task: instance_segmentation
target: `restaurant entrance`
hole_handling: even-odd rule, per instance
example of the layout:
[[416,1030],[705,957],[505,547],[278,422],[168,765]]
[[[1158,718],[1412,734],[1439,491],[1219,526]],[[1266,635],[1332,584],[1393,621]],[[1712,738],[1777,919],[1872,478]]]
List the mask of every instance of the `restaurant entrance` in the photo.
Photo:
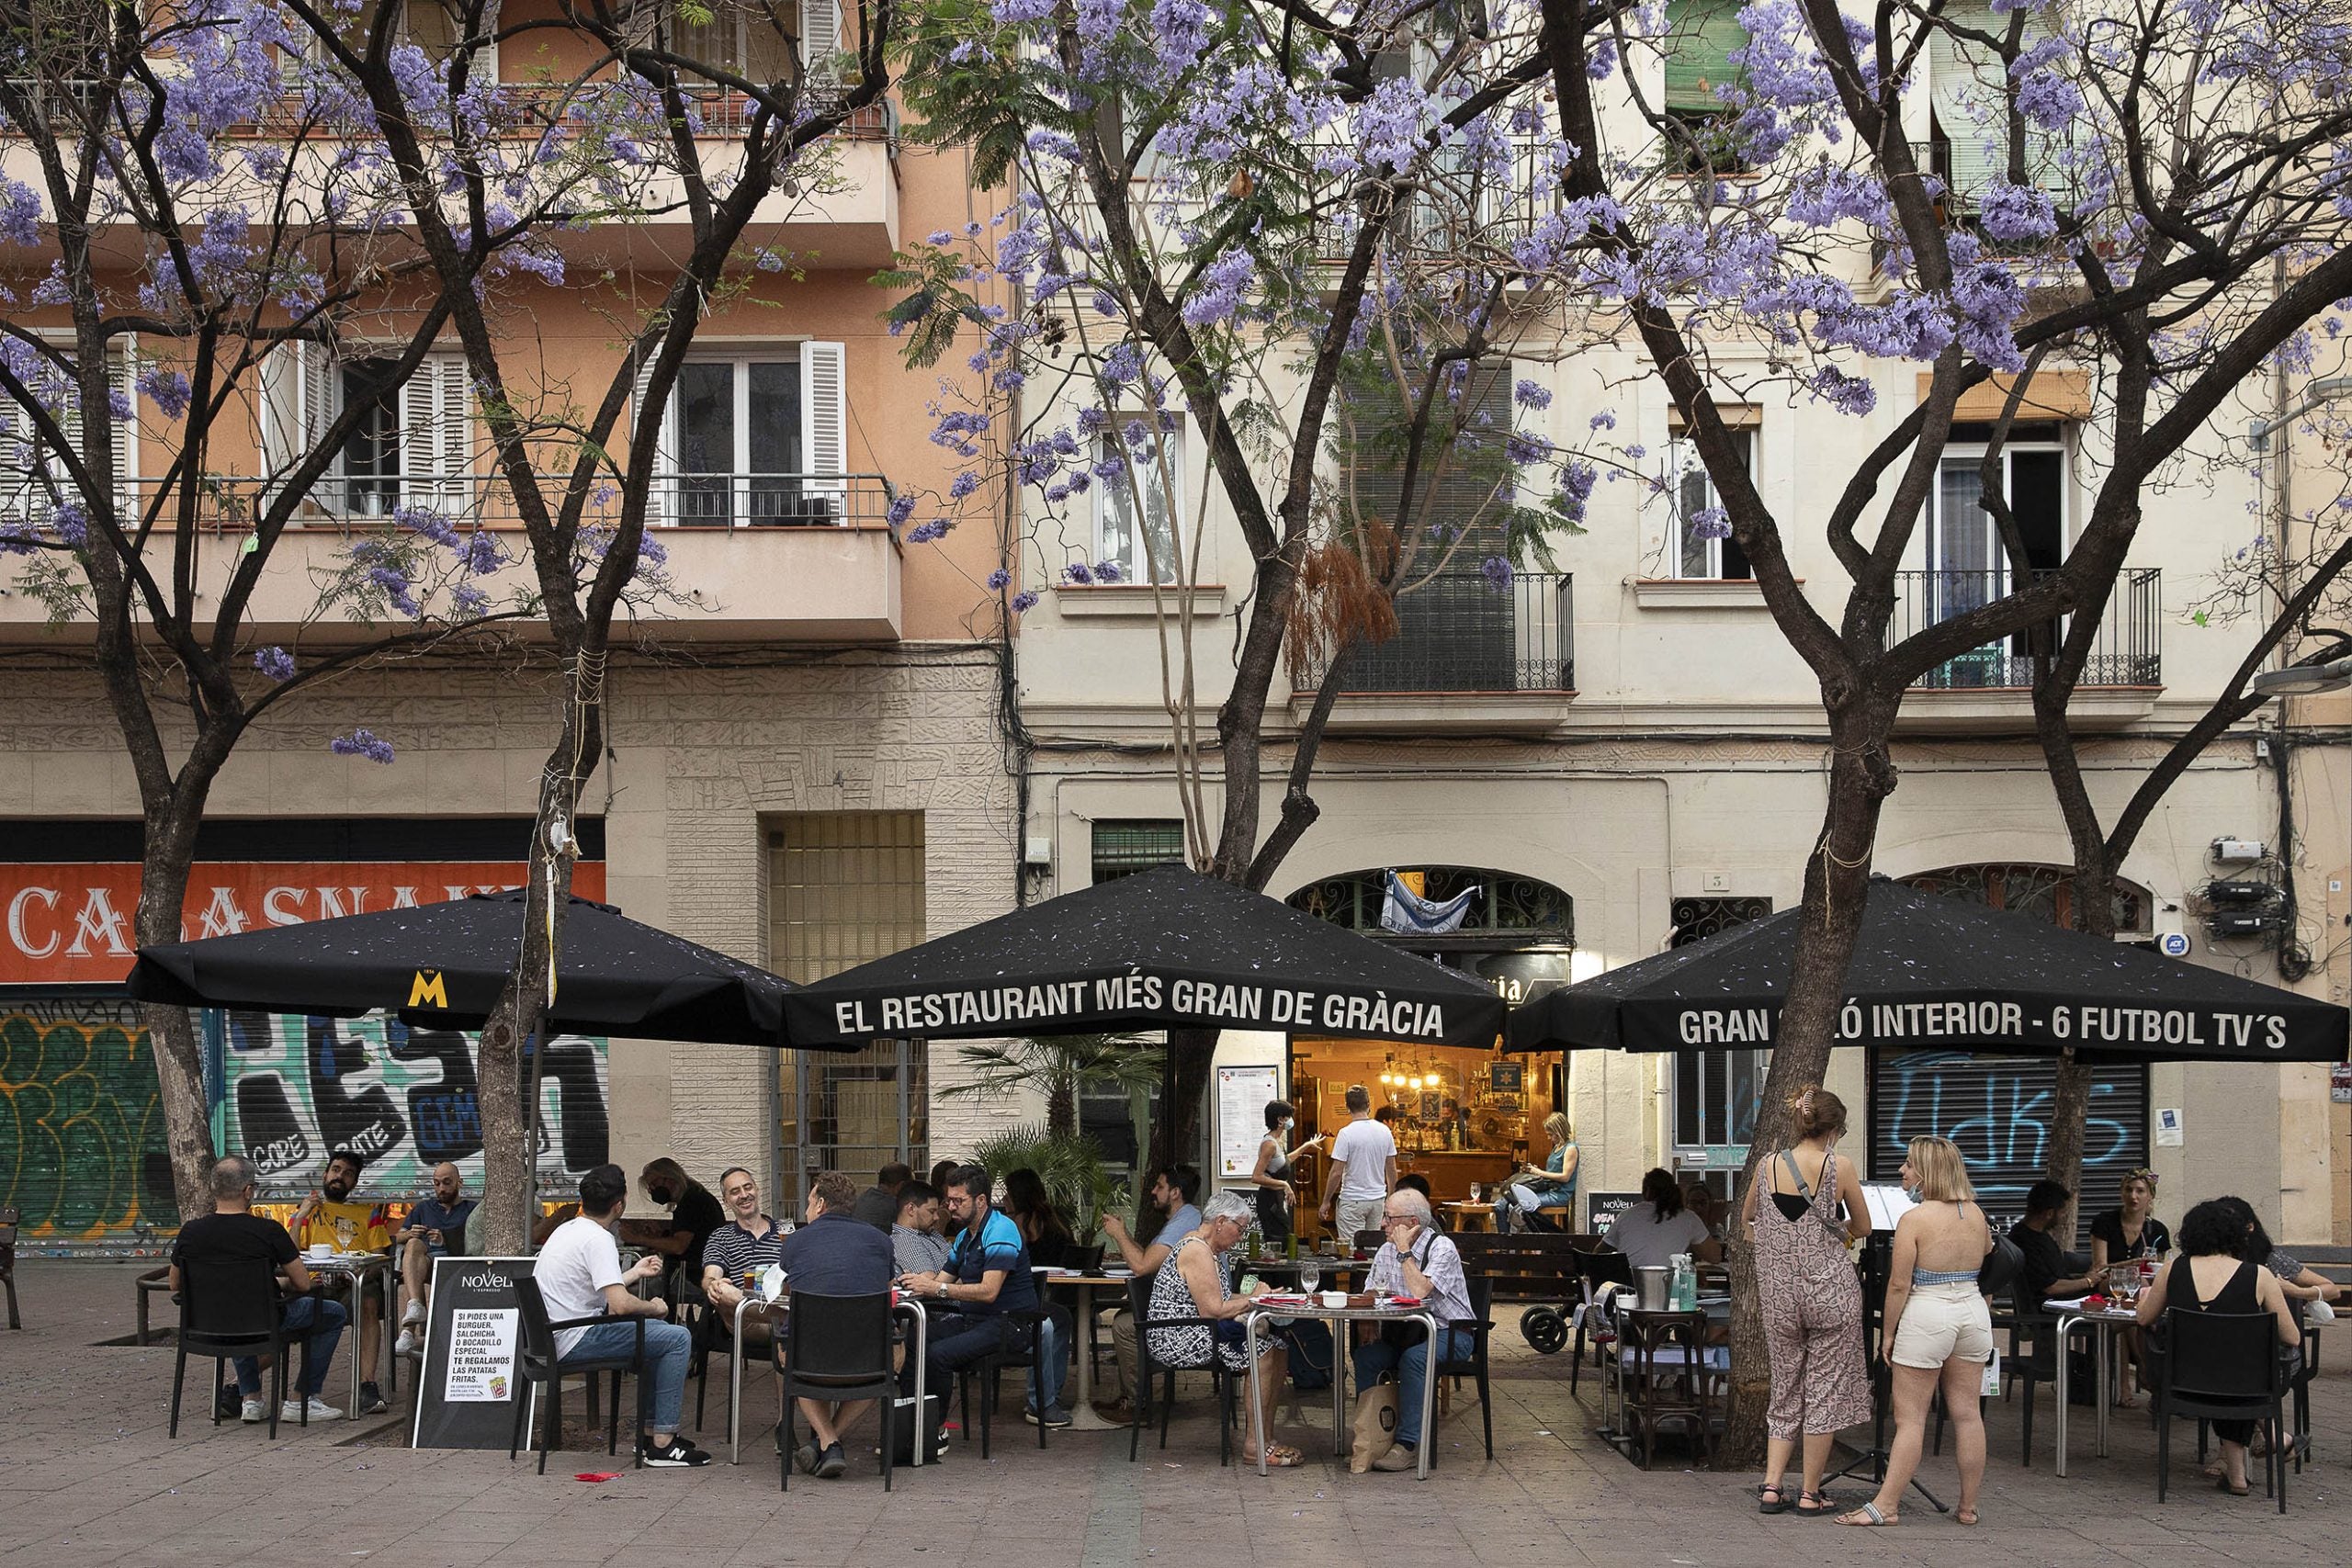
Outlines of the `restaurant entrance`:
[[[1384,1113],[1398,1145],[1399,1174],[1417,1173],[1428,1179],[1436,1202],[1487,1198],[1513,1170],[1548,1152],[1544,1119],[1566,1103],[1566,1066],[1561,1053],[1503,1056],[1498,1047],[1453,1048],[1352,1038],[1300,1036],[1289,1043],[1286,1077],[1298,1114],[1297,1138],[1335,1134],[1350,1120],[1343,1099],[1351,1085],[1365,1086],[1376,1113]],[[1401,932],[1384,924],[1388,873],[1384,868],[1358,871],[1312,883],[1289,897],[1289,905],[1482,979],[1514,1006],[1567,983],[1574,943],[1572,902],[1566,892],[1544,881],[1490,869],[1434,865],[1397,874],[1419,896],[1440,904],[1471,894],[1458,921],[1446,931]],[[1302,1162],[1300,1219],[1311,1218],[1321,1191],[1328,1142]]]

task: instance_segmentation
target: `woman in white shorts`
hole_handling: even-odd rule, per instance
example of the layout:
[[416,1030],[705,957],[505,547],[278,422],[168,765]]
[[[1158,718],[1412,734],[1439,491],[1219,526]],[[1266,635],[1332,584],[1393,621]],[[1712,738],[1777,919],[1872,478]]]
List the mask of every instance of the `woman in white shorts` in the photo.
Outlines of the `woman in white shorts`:
[[1899,1523],[1899,1506],[1919,1463],[1930,1400],[1940,1384],[1952,1431],[1961,1483],[1956,1522],[1974,1526],[1987,1447],[1977,1400],[1984,1364],[1994,1351],[1989,1308],[1975,1281],[1993,1244],[1988,1220],[1974,1199],[1961,1155],[1951,1142],[1935,1136],[1911,1139],[1900,1179],[1915,1206],[1901,1216],[1894,1235],[1880,1349],[1890,1367],[1896,1426],[1881,1489],[1873,1500],[1838,1518],[1843,1526],[1891,1526]]

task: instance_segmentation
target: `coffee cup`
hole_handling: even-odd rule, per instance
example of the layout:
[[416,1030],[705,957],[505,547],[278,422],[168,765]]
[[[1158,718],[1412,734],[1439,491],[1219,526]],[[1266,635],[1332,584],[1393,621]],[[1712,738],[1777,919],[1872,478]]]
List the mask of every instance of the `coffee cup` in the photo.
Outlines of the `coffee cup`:
[[311,1258],[324,1259],[333,1257],[334,1253],[334,1245],[327,1243],[318,1243],[311,1246],[307,1250],[307,1254]]

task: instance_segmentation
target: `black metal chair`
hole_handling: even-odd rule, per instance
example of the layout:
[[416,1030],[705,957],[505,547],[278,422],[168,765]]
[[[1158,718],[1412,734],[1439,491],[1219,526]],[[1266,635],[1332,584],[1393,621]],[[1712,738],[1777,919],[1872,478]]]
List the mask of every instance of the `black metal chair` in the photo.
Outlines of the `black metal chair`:
[[[1150,1319],[1147,1311],[1157,1271],[1128,1281],[1128,1308],[1136,1329],[1136,1423],[1130,1427],[1130,1463],[1138,1458],[1141,1431],[1151,1422],[1155,1373],[1162,1380],[1159,1422],[1159,1448],[1166,1449],[1177,1371],[1205,1371],[1210,1373],[1219,1405],[1220,1466],[1231,1461],[1230,1438],[1236,1408],[1236,1382],[1240,1376],[1228,1371],[1215,1347],[1216,1323],[1197,1316]],[[1148,1330],[1199,1326],[1208,1330],[1212,1343],[1205,1362],[1173,1363],[1162,1360],[1152,1351]]]
[[[2031,1465],[2037,1384],[2055,1384],[2058,1355],[2069,1353],[2056,1331],[2056,1314],[2043,1310],[2031,1310],[2014,1305],[2006,1315],[2008,1341],[2005,1363],[2005,1396],[2022,1391],[2020,1465]],[[1996,1314],[1996,1329],[2003,1325],[2004,1315]],[[2033,1342],[2030,1351],[2021,1348],[2029,1337]]]
[[1493,1281],[1482,1276],[1472,1276],[1465,1280],[1473,1317],[1446,1324],[1448,1329],[1468,1332],[1473,1337],[1473,1348],[1467,1356],[1444,1359],[1429,1369],[1432,1376],[1452,1378],[1457,1387],[1465,1374],[1475,1381],[1480,1401],[1487,1459],[1493,1461],[1492,1427],[1488,1346],[1494,1325],[1491,1319]]
[[1611,1249],[1578,1253],[1575,1261],[1581,1292],[1580,1310],[1576,1313],[1571,1368],[1571,1393],[1577,1393],[1588,1335],[1593,1342],[1597,1368],[1607,1347],[1613,1343],[1614,1328],[1604,1331],[1600,1317],[1603,1286],[1631,1287],[1634,1283],[1631,1260],[1626,1255]]
[[[550,1322],[540,1286],[526,1275],[515,1280],[522,1341],[515,1369],[524,1387],[516,1387],[515,1412],[510,1441],[510,1462],[519,1451],[532,1399],[526,1390],[547,1389],[549,1408],[537,1444],[539,1473],[544,1475],[549,1449],[561,1435],[561,1379],[568,1374],[587,1377],[593,1402],[594,1374],[609,1372],[608,1454],[616,1454],[622,1373],[637,1377],[639,1431],[632,1436],[637,1467],[644,1465],[642,1429],[650,1409],[650,1383],[645,1373],[645,1315],[605,1314]],[[555,1335],[562,1329],[591,1327],[619,1322],[634,1325],[634,1346],[628,1355],[580,1359],[566,1362],[560,1360]]]
[[2293,1457],[2296,1472],[2300,1474],[2312,1451],[2310,1397],[2311,1385],[2318,1371],[2321,1337],[2321,1327],[2307,1321],[2301,1325],[2302,1339],[2300,1359],[2291,1374]]
[[[1012,1369],[1026,1374],[1037,1367],[1042,1352],[1042,1328],[1050,1314],[1042,1308],[1008,1310],[997,1315],[1016,1331],[1007,1334],[998,1348],[956,1371],[965,1437],[968,1442],[973,1423],[972,1384],[978,1378],[982,1391],[978,1422],[981,1438],[981,1458],[989,1458],[993,1412],[1000,1400],[1001,1372]],[[1046,1448],[1046,1428],[1042,1419],[1037,1422],[1038,1447]]]
[[[2281,1433],[2285,1400],[2301,1358],[2299,1348],[2278,1342],[2276,1318],[2271,1313],[2222,1314],[2174,1307],[2165,1313],[2161,1354],[2154,1355],[2156,1375],[2152,1414],[2158,1426],[2158,1502],[2164,1503],[2168,1489],[2171,1429],[2174,1419],[2267,1421],[2272,1434]],[[2286,1512],[2286,1443],[2273,1439],[2263,1455],[2267,1491],[2277,1497],[2278,1513]]]
[[[689,1301],[681,1305],[695,1343],[689,1373],[695,1382],[695,1428],[699,1433],[705,1426],[710,1357],[733,1357],[733,1310],[714,1305],[703,1294],[697,1283]],[[752,1357],[772,1361],[773,1329],[767,1319],[755,1319],[745,1324],[744,1348],[747,1368],[760,1363]]]
[[[900,1389],[892,1363],[892,1302],[888,1292],[866,1295],[837,1296],[794,1291],[778,1371],[781,1384],[780,1491],[788,1491],[788,1475],[793,1464],[795,1399],[801,1396],[836,1403],[875,1398],[879,1409],[882,1472],[886,1493],[891,1489],[895,1443],[895,1402]],[[932,1435],[917,1430],[916,1443],[929,1443]],[[925,1412],[917,1409],[913,1419],[922,1424]]]
[[14,1273],[20,1212],[16,1206],[0,1207],[0,1288],[5,1288],[7,1302],[8,1325],[11,1330],[22,1330]]
[[[284,1323],[285,1310],[275,1267],[266,1258],[187,1259],[181,1267],[181,1318],[176,1338],[174,1385],[167,1435],[175,1438],[182,1404],[186,1365],[190,1354],[213,1359],[212,1387],[219,1388],[223,1362],[232,1358],[271,1356],[273,1392],[268,1402],[268,1434],[274,1440],[285,1395],[287,1351],[297,1343],[303,1348],[306,1382],[314,1325],[289,1329]],[[309,1399],[304,1398],[299,1424],[308,1427]],[[222,1419],[218,1396],[207,1395],[214,1400],[213,1424]]]

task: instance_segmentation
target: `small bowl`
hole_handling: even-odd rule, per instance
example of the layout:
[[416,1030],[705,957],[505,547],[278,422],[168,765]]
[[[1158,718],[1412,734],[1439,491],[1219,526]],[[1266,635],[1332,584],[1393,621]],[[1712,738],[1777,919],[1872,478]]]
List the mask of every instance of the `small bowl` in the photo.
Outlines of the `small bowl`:
[[1348,1292],[1341,1291],[1329,1291],[1321,1293],[1320,1302],[1324,1307],[1331,1309],[1344,1309],[1349,1305],[1350,1298]]

